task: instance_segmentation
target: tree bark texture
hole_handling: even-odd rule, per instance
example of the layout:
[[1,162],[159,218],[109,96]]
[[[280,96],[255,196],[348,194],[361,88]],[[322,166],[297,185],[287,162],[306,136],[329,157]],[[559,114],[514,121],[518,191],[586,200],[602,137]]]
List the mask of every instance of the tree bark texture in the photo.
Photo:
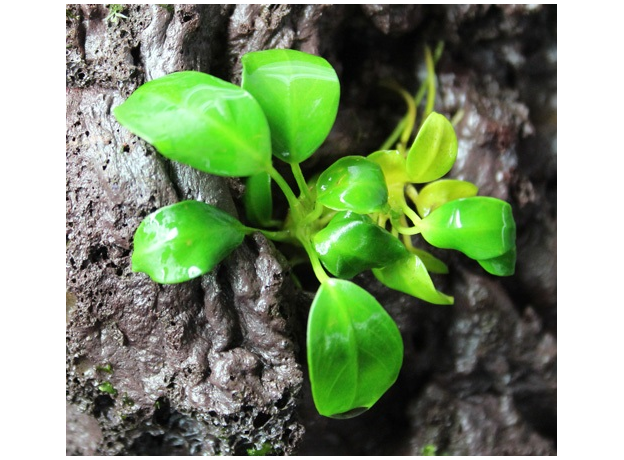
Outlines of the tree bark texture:
[[[72,455],[232,455],[266,447],[272,454],[333,455],[420,455],[428,447],[452,455],[556,455],[556,6],[437,5],[121,5],[122,17],[110,17],[111,5],[67,5],[66,94],[67,454]],[[489,276],[475,263],[456,253],[435,252],[452,267],[450,274],[435,280],[442,290],[455,296],[455,305],[442,308],[384,288],[371,275],[361,274],[354,280],[369,289],[398,323],[405,345],[404,365],[397,382],[372,410],[351,420],[332,420],[317,416],[311,401],[305,366],[305,323],[310,300],[304,273],[299,275],[303,289],[295,283],[288,263],[275,246],[259,234],[249,238],[212,272],[186,284],[162,286],[130,270],[133,234],[143,217],[156,209],[186,199],[199,199],[241,217],[242,181],[208,175],[168,160],[119,125],[110,112],[144,82],[180,70],[199,70],[239,84],[241,57],[245,52],[271,48],[295,48],[325,57],[338,71],[342,90],[338,119],[326,143],[302,168],[310,175],[342,156],[377,151],[405,111],[402,100],[378,85],[391,77],[412,93],[423,79],[423,45],[446,44],[438,69],[436,110],[450,117],[462,112],[456,127],[459,143],[458,161],[449,176],[475,182],[482,193],[511,202],[518,227],[518,262],[515,276],[502,279]]]

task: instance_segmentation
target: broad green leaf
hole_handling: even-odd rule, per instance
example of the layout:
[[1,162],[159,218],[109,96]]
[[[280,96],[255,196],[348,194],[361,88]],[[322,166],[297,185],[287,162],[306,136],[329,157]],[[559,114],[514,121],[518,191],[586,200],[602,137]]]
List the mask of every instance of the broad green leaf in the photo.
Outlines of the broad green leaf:
[[406,163],[407,173],[411,182],[418,183],[430,182],[440,178],[450,171],[456,159],[458,147],[457,139],[453,126],[447,118],[433,111],[426,119],[419,131],[415,140],[408,153]]
[[329,63],[321,57],[289,49],[274,49],[247,53],[243,57],[242,87],[251,93],[261,105],[267,117],[271,131],[274,155],[288,163],[300,163],[314,153],[327,137],[336,118],[340,95],[340,84],[335,71]]
[[423,263],[428,271],[432,273],[441,274],[448,274],[449,272],[448,266],[442,261],[426,251],[415,247],[410,247],[408,250],[420,258]]
[[394,183],[403,185],[410,182],[406,169],[406,158],[397,150],[382,150],[371,153],[367,158],[380,165],[385,177],[387,184]]
[[266,227],[270,226],[272,222],[273,204],[271,189],[271,179],[268,173],[260,173],[247,178],[244,196],[244,204],[247,218],[252,224]]
[[321,261],[330,273],[340,278],[348,279],[366,270],[385,266],[405,256],[406,250],[402,243],[389,232],[375,224],[371,218],[350,212],[341,212],[336,215],[325,228],[314,235],[312,239],[313,245]]
[[410,182],[406,170],[406,159],[398,150],[381,150],[368,155],[368,159],[380,165],[388,188],[388,202],[391,208],[402,214],[402,206],[404,202],[404,188],[406,184]]
[[403,354],[403,342],[396,324],[375,298],[362,288],[349,281],[331,278],[320,285],[310,310],[307,331],[307,352],[309,372],[313,398],[318,412],[322,415],[335,418],[349,418],[358,415],[371,407],[395,382],[402,364]]
[[417,210],[421,217],[425,217],[433,210],[446,203],[457,199],[475,196],[478,192],[478,187],[470,182],[459,180],[447,179],[445,180],[439,180],[426,185],[422,189],[418,194],[415,202]]
[[377,279],[389,288],[408,294],[434,304],[447,305],[452,304],[454,300],[453,297],[444,294],[436,289],[424,264],[418,256],[412,253],[408,255],[391,265],[378,269],[373,269],[373,273]]
[[190,200],[164,207],[146,217],[139,226],[134,237],[134,251],[132,257],[132,271],[146,273],[156,282],[164,284],[180,283],[197,277],[210,271],[242,242],[245,235],[243,226],[238,220],[220,209],[202,202]]
[[489,259],[501,256],[515,247],[516,227],[511,207],[507,202],[491,197],[469,197],[448,202],[433,211],[421,221],[421,229],[423,238],[435,247],[459,250],[472,259],[481,260]]
[[183,71],[174,73],[148,82],[141,86],[122,104],[112,111],[119,123],[154,146],[165,157],[191,166],[199,170],[222,176],[248,176],[267,170],[271,165],[271,142],[268,124],[260,106],[250,94],[241,88],[210,75],[194,71]]
[[516,249],[515,247],[501,256],[483,260],[478,260],[478,263],[489,273],[498,276],[510,276],[515,273],[516,253]]
[[339,159],[323,172],[319,177],[316,183],[317,197],[317,202],[331,209],[342,211],[353,211],[360,214],[365,214],[382,211],[387,204],[388,192],[383,173],[380,166],[376,163],[360,156],[348,156]]

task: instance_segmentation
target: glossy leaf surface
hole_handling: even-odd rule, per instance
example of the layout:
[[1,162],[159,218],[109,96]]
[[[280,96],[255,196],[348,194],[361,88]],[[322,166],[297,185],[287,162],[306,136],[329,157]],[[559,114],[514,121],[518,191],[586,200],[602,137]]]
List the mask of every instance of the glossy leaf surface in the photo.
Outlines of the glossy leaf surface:
[[388,202],[391,208],[401,212],[401,207],[404,202],[404,188],[406,184],[410,182],[406,170],[406,159],[398,150],[381,150],[368,155],[368,159],[380,165],[388,188]]
[[247,53],[243,57],[242,87],[251,93],[261,105],[267,117],[271,130],[274,155],[289,163],[300,163],[309,157],[325,140],[335,122],[340,96],[340,86],[338,78],[332,66],[321,57],[290,49],[275,49]]
[[341,212],[336,215],[325,228],[314,235],[312,240],[314,247],[321,261],[327,270],[335,276],[348,279],[366,270],[387,265],[405,256],[406,250],[402,243],[387,231],[374,223],[370,217],[348,212]]
[[386,286],[434,304],[449,305],[454,301],[453,297],[444,294],[436,289],[426,267],[419,257],[414,254],[409,254],[392,265],[382,268],[372,270],[375,277]]
[[439,180],[426,185],[419,193],[415,202],[418,212],[421,217],[427,216],[431,211],[448,202],[457,199],[475,196],[478,192],[478,187],[470,182],[458,180],[448,179],[446,180]]
[[472,259],[480,260],[489,259],[503,255],[515,247],[516,227],[511,207],[507,202],[491,197],[469,197],[448,202],[435,210],[422,220],[421,225],[422,236],[432,245],[441,248],[459,250]]
[[347,418],[355,416],[370,408],[395,382],[402,364],[403,354],[403,342],[396,324],[374,297],[357,285],[349,281],[331,278],[320,286],[310,309],[307,331],[307,357],[313,398],[318,412],[326,417]]
[[260,173],[247,178],[244,196],[244,203],[247,219],[254,225],[265,226],[270,226],[273,212],[273,202],[271,190],[271,179],[268,173]]
[[483,260],[478,260],[478,263],[489,273],[498,276],[510,276],[515,273],[516,253],[516,249],[515,247],[499,257]]
[[164,207],[146,217],[139,226],[134,237],[134,251],[132,257],[132,271],[146,273],[156,282],[166,284],[180,283],[197,277],[210,271],[217,264],[230,254],[243,240],[245,234],[242,224],[236,219],[222,210],[202,202],[189,200]]
[[113,111],[119,123],[154,146],[162,155],[206,172],[223,176],[248,176],[267,170],[271,165],[271,141],[268,123],[260,106],[250,94],[239,87],[204,73],[192,71],[184,71],[171,74],[148,82],[141,86],[122,104]]
[[406,163],[407,173],[411,182],[418,183],[430,182],[440,178],[450,171],[456,159],[458,147],[456,135],[453,127],[449,120],[444,116],[433,111],[427,118],[420,129],[415,140],[408,153]]
[[339,159],[324,171],[319,177],[316,183],[317,197],[317,202],[331,209],[342,211],[353,211],[360,214],[366,214],[380,211],[386,206],[388,198],[388,191],[381,167],[376,163],[360,156],[348,156]]

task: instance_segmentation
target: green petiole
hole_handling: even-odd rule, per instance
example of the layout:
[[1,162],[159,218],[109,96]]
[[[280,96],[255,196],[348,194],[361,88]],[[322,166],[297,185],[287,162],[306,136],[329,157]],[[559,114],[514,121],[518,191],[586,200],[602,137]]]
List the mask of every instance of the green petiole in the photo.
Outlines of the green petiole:
[[309,204],[313,203],[314,199],[310,192],[310,190],[304,177],[299,163],[292,163],[291,168],[295,179],[300,190],[301,194]]
[[427,100],[423,117],[423,121],[430,115],[433,110],[435,101],[436,91],[436,85],[434,63],[430,48],[427,45],[425,48],[425,59],[427,70]]
[[291,231],[289,230],[273,231],[245,226],[244,228],[247,235],[257,232],[261,233],[269,239],[274,241],[283,242],[293,242],[293,237]]
[[[393,148],[400,137],[402,144],[406,143],[413,130],[416,118],[416,109],[420,104],[427,93],[427,103],[423,117],[423,122],[432,111],[435,100],[435,67],[441,56],[444,47],[443,42],[439,42],[432,54],[428,46],[425,47],[425,56],[427,71],[427,79],[422,82],[414,97],[409,96],[408,109],[408,113],[404,115],[388,138],[383,143],[379,150],[388,150]],[[411,121],[411,104],[414,108],[413,121]],[[406,139],[404,137],[406,132],[409,132]]]
[[[295,239],[299,242],[306,252],[310,260],[311,265],[317,279],[322,283],[326,282],[330,278],[323,268],[319,259],[311,244],[311,230],[314,226],[314,222],[318,221],[323,212],[323,207],[314,201],[300,167],[299,163],[292,163],[291,165],[294,177],[302,194],[301,200],[297,199],[293,191],[281,174],[272,166],[267,172],[277,184],[284,194],[289,204],[292,221],[291,228],[281,231],[274,232],[246,227],[247,231],[259,231],[264,234],[267,238],[277,241],[291,241]],[[313,209],[309,208],[314,205]]]
[[316,253],[309,240],[302,242],[307,254],[308,254],[313,271],[319,282],[322,284],[326,283],[330,279],[322,266],[320,261]]
[[281,174],[271,165],[266,171],[279,187],[284,194],[288,202],[291,211],[296,212],[300,209],[300,204],[294,193],[291,188]]

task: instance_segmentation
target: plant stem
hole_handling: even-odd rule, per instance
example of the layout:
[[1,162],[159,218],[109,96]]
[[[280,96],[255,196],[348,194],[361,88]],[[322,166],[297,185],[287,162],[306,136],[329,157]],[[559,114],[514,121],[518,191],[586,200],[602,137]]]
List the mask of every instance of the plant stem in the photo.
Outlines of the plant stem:
[[427,70],[427,101],[425,109],[423,116],[423,122],[433,110],[435,102],[436,90],[436,85],[434,63],[430,48],[427,45],[425,48],[425,59]]
[[412,184],[408,184],[405,189],[405,193],[411,201],[415,204],[416,204],[416,200],[418,195],[418,193],[416,189]]
[[[427,69],[428,73],[427,80],[423,81],[420,86],[413,99],[415,107],[419,106],[427,90],[431,88],[431,81],[433,77],[434,89],[435,90],[435,66],[440,58],[443,50],[443,42],[439,42],[432,57],[430,51],[428,52],[432,62],[427,62]],[[408,121],[408,114],[405,114],[396,127],[380,148],[380,150],[386,150],[391,149],[402,133],[404,132],[405,126]],[[430,112],[426,108],[423,121]],[[435,93],[432,97],[428,95],[428,100],[433,97],[435,101]],[[431,111],[433,107],[433,103],[431,103]],[[416,117],[415,113],[414,120]]]
[[318,220],[318,224],[319,228],[324,228],[331,220],[337,213],[337,211],[331,211],[324,215],[323,217],[322,213]]
[[[271,232],[259,230],[269,238],[296,238],[301,244],[305,250],[309,258],[316,277],[322,283],[327,281],[329,277],[323,268],[319,259],[312,246],[310,231],[309,218],[318,218],[322,213],[322,206],[316,206],[314,210],[306,209],[306,207],[311,207],[314,202],[311,196],[306,206],[299,201],[286,181],[280,173],[271,165],[267,172],[280,188],[288,201],[293,222],[292,230],[287,230],[279,232]],[[299,185],[306,184],[302,174],[297,164],[297,168],[293,167],[293,171]]]
[[[416,117],[416,106],[411,95],[397,84],[393,82],[386,82],[382,85],[398,93],[403,98],[407,105],[407,113],[401,121],[389,139],[394,139],[390,142],[390,146],[396,140],[395,133],[400,134],[400,144],[396,147],[400,150],[405,149],[414,128]],[[388,145],[388,141],[385,141],[384,146]],[[398,133],[397,133],[397,129],[399,129]]]
[[387,214],[379,214],[377,222],[378,226],[385,229],[386,228],[386,224],[389,218]]
[[314,209],[307,214],[302,221],[301,225],[308,226],[314,222],[319,220],[322,216],[324,209],[323,205],[319,203],[315,203]]
[[311,244],[309,239],[301,241],[303,246],[307,253],[309,258],[315,275],[321,284],[327,281],[329,277],[322,266],[320,261],[318,257]]
[[452,127],[456,127],[463,117],[465,113],[463,109],[460,108],[451,119],[451,124],[454,126]]
[[313,198],[311,194],[308,186],[302,171],[299,163],[292,163],[291,167],[294,177],[300,190],[300,193],[304,196],[306,201],[311,204],[313,202]]
[[422,219],[406,204],[402,208],[405,215],[410,218],[411,221],[413,222],[414,226],[419,227]]
[[397,230],[399,234],[406,235],[415,235],[419,233],[420,233],[420,229],[416,227],[408,227],[400,225],[397,225],[393,224],[393,228]]
[[300,204],[297,199],[294,193],[286,181],[280,173],[271,165],[267,171],[270,176],[277,184],[284,194],[288,202],[291,212],[294,212],[300,214]]
[[407,117],[404,116],[388,138],[386,140],[378,150],[388,150],[392,148],[392,147],[400,136],[401,132],[402,132],[407,121]]
[[414,248],[411,238],[411,235],[409,235],[403,234],[402,237],[403,242],[408,251],[412,251]]
[[245,226],[246,234],[257,232],[261,233],[269,239],[276,241],[284,242],[293,240],[292,234],[290,230],[272,231],[250,227]]

